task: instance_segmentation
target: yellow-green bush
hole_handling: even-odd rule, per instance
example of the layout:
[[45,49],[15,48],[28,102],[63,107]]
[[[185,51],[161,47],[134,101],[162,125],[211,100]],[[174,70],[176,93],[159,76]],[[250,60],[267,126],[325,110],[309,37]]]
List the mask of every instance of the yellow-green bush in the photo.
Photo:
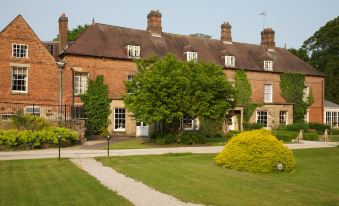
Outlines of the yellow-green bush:
[[222,152],[217,155],[214,160],[216,164],[223,167],[240,171],[256,172],[260,173],[277,171],[277,166],[280,162],[283,166],[283,171],[290,171],[294,169],[295,165],[295,159],[291,150],[284,146],[282,142],[277,140],[277,138],[272,135],[270,131],[265,130],[261,129],[262,130],[256,130],[246,131],[239,134],[233,137],[225,146]]

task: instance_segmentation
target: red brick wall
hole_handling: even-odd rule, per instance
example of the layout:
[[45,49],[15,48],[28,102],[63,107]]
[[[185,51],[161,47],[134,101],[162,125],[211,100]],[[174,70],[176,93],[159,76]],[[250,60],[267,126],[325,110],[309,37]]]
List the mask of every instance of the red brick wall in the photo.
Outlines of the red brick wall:
[[[64,83],[63,87],[64,87],[63,91],[65,95],[64,98],[67,104],[72,102],[73,95],[72,88],[72,75],[73,71],[86,72],[89,74],[89,78],[93,79],[99,75],[103,75],[105,82],[109,88],[109,94],[110,98],[115,99],[121,99],[125,92],[125,88],[124,83],[127,79],[129,74],[135,74],[136,70],[136,65],[132,61],[128,60],[116,60],[100,58],[77,56],[67,55],[63,60],[66,64],[66,65],[63,77]],[[74,97],[75,103],[80,103],[81,101],[79,97]]]
[[[43,104],[57,104],[59,99],[58,90],[58,84],[57,67],[54,59],[49,53],[32,30],[21,16],[19,16],[14,20],[10,24],[0,35],[0,99],[1,101]],[[12,71],[11,64],[29,64],[28,71],[28,92],[24,94],[13,93],[11,87]],[[12,57],[12,43],[24,44],[28,45],[28,58],[16,58]]]
[[[281,95],[280,86],[280,74],[266,72],[262,72],[246,71],[247,77],[250,82],[252,89],[252,97],[251,97],[254,102],[264,102],[264,83],[268,83],[272,84],[273,90],[273,103],[277,104],[282,103],[287,103]],[[320,77],[312,76],[306,76],[305,81],[306,86],[310,87],[313,93],[314,99],[314,103],[309,108],[309,122],[316,122],[323,123],[323,99],[324,89],[323,91],[324,78]],[[226,77],[230,79],[234,79],[235,70],[225,70]]]

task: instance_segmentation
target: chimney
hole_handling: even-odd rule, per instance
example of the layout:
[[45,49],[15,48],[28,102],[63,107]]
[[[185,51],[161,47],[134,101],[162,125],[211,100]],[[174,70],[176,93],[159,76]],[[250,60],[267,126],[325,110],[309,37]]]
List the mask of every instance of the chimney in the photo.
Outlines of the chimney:
[[275,46],[274,36],[275,34],[274,30],[271,28],[264,28],[264,29],[261,33],[261,45],[265,46],[269,50],[274,50]]
[[158,11],[160,10],[152,10],[147,16],[147,31],[148,31],[154,36],[161,37],[162,30],[161,21],[162,14]]
[[227,22],[224,22],[221,26],[221,37],[220,39],[223,43],[228,44],[232,44],[232,40],[231,31],[232,26]]
[[68,19],[65,15],[64,12],[59,18],[59,53],[68,46]]

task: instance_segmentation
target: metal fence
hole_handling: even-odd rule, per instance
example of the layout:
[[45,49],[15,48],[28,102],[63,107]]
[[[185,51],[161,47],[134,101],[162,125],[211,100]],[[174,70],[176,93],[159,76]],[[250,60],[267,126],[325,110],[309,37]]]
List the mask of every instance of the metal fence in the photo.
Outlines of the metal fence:
[[77,120],[83,120],[85,119],[83,107],[81,106],[64,105],[40,104],[19,103],[7,102],[0,102],[0,120],[8,120],[15,115],[20,112],[25,114],[29,114],[42,117],[51,122],[56,124],[61,123],[68,127],[72,127],[71,123]]

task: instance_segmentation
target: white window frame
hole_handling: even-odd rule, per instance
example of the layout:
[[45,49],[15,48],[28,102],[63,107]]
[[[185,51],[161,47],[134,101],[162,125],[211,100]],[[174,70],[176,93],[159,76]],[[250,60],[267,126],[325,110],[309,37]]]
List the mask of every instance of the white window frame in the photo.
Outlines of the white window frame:
[[302,98],[304,102],[306,102],[308,98],[310,91],[310,87],[309,86],[305,86],[303,90],[303,98]]
[[[280,125],[287,125],[288,123],[288,112],[286,111],[279,111],[279,123]],[[284,124],[282,122],[282,120],[285,120]]]
[[[261,124],[266,128],[268,128],[269,124],[269,120],[268,122],[269,118],[268,115],[268,111],[264,110],[259,110],[261,111],[256,111],[256,123]],[[264,123],[257,121],[259,120],[259,116],[266,116],[266,127]],[[263,115],[260,113],[265,112],[266,114],[267,115]]]
[[273,61],[269,60],[265,60],[264,63],[264,70],[269,71],[273,71]]
[[[24,113],[27,114],[31,114],[33,115],[34,113],[34,116],[40,116],[41,114],[41,108],[39,106],[35,106],[31,105],[33,106],[28,106],[24,107]],[[31,112],[26,110],[30,109],[32,110]],[[33,108],[34,108],[34,112],[33,113]],[[35,112],[37,110],[39,111]]]
[[[114,124],[113,130],[115,131],[122,132],[126,131],[126,109],[124,108],[114,108],[113,120]],[[125,123],[122,123],[120,124],[119,119],[120,120]],[[123,117],[119,117],[119,114],[123,115]],[[118,121],[119,123],[117,126],[116,121]],[[119,124],[123,126],[119,127]],[[118,117],[115,116],[118,115]],[[123,109],[123,113],[122,111]]]
[[271,84],[264,84],[264,102],[267,103],[272,103],[273,101],[273,85]]
[[140,58],[141,49],[140,46],[132,45],[127,45],[127,53],[128,57],[133,58]]
[[325,122],[324,123],[331,126],[331,127],[338,128],[339,126],[339,109],[325,109],[324,116],[325,114],[324,120]]
[[[10,67],[12,68],[11,83],[11,91],[14,93],[28,93],[28,81],[29,77],[28,79],[29,74],[28,71],[28,67]],[[26,77],[23,79],[25,82],[25,88],[24,92],[23,90],[15,90],[13,89],[14,83],[14,70],[16,69],[21,69],[27,71],[25,72]]]
[[304,120],[307,124],[309,121],[309,109],[307,109],[307,111],[305,115],[304,116]]
[[[190,131],[194,130],[194,119],[190,118],[184,117],[182,121],[183,121],[183,124],[182,124],[184,128],[185,131]],[[189,127],[184,127],[187,125],[192,125]]]
[[196,62],[198,61],[198,53],[196,52],[188,51],[186,52],[187,62],[191,61]]
[[128,81],[132,81],[134,77],[134,75],[129,74],[127,78]]
[[[74,72],[74,95],[77,96],[83,94],[87,91],[88,83],[88,73],[86,72]],[[76,82],[79,81],[78,85],[77,86]]]
[[[17,58],[26,58],[27,60],[28,56],[28,50],[29,46],[25,44],[12,43],[12,57]],[[26,47],[25,56],[21,57],[19,52],[19,55],[20,56],[15,56],[15,53],[18,54],[18,52],[15,52],[15,50],[19,50],[18,51],[22,49],[21,47],[22,47],[24,46]],[[13,47],[17,46],[20,48],[16,48],[16,49]]]
[[225,56],[225,66],[235,67],[235,57],[233,56]]

